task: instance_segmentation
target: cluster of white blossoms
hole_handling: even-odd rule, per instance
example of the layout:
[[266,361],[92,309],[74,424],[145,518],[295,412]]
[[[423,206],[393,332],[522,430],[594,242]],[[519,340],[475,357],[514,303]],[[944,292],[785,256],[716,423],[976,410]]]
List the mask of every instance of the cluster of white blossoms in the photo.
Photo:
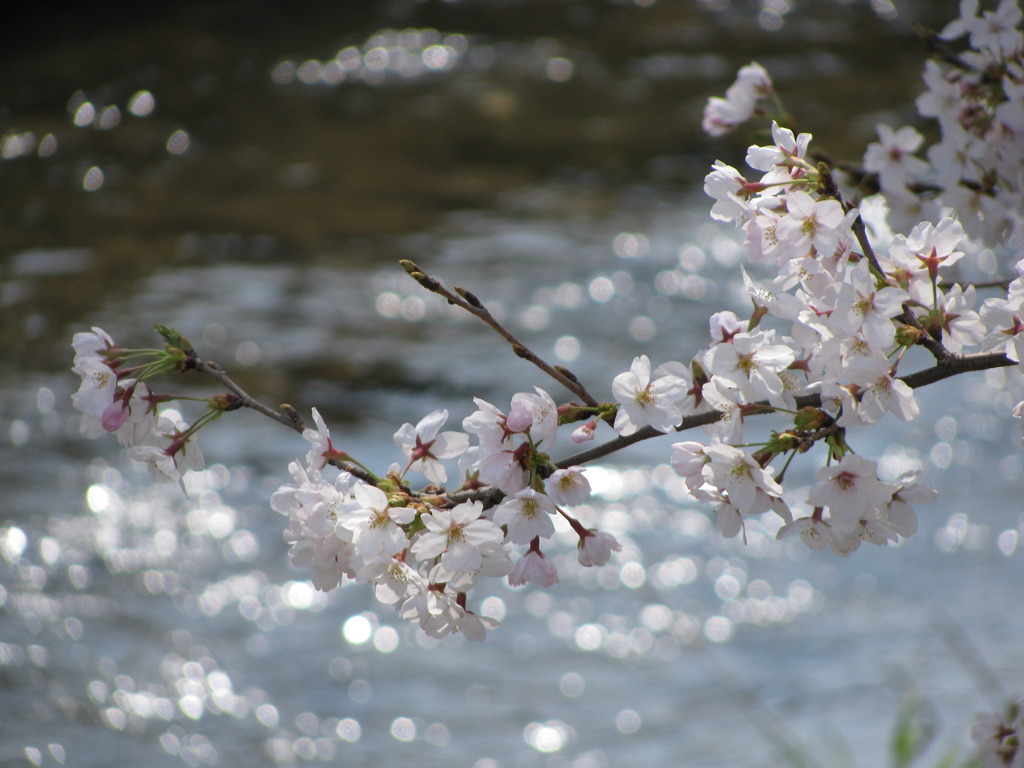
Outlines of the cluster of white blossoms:
[[878,126],[879,142],[868,146],[864,159],[864,168],[878,175],[879,186],[889,209],[889,222],[894,230],[906,229],[922,219],[936,219],[943,207],[955,210],[969,236],[989,243],[1012,241],[1019,247],[1024,241],[1024,35],[1020,29],[1022,13],[1018,0],[1002,0],[994,11],[979,12],[979,0],[961,0],[960,15],[937,35],[942,42],[968,37],[969,49],[954,54],[940,46],[938,60],[927,60],[924,78],[927,89],[915,102],[920,115],[938,120],[942,139],[926,149],[926,159],[916,156],[925,139],[913,126],[894,130],[884,125]]
[[[585,528],[564,509],[588,500],[591,487],[579,468],[553,469],[545,452],[555,443],[559,417],[556,405],[545,391],[515,394],[507,414],[477,398],[478,410],[464,420],[463,428],[478,439],[471,448],[469,434],[441,430],[449,415],[445,410],[432,411],[415,426],[405,423],[393,437],[407,459],[404,469],[397,464],[375,485],[328,466],[329,461],[346,457],[334,448],[326,424],[314,408],[316,428],[303,432],[311,447],[304,463],[294,462],[289,467],[294,482],[280,487],[270,505],[290,519],[285,534],[293,564],[311,568],[314,587],[327,591],[347,579],[372,585],[375,597],[434,638],[461,631],[470,640],[481,640],[498,622],[467,609],[467,595],[481,577],[506,577],[513,586],[531,582],[548,588],[559,580],[554,564],[541,551],[541,541],[554,536],[554,517],[562,514],[579,536],[578,559],[583,566],[603,565],[620,546],[612,535]],[[464,497],[489,485],[504,494],[500,502],[487,507],[479,500],[455,500],[437,484],[447,480],[447,470],[441,460],[459,458]],[[431,482],[422,492],[412,492],[404,480],[408,471],[423,472]],[[528,548],[516,558],[516,548]]]
[[[649,359],[640,356],[612,385],[619,407],[614,427],[625,436],[645,425],[666,433],[679,426],[684,416],[717,411],[720,418],[704,427],[712,443],[675,443],[671,462],[696,498],[715,502],[719,527],[727,537],[741,532],[743,516],[772,510],[785,521],[780,538],[797,531],[808,545],[850,554],[863,540],[882,545],[916,531],[916,517],[908,502],[929,501],[934,494],[909,477],[885,484],[876,477],[876,464],[852,454],[842,434],[847,426],[877,423],[887,412],[906,422],[920,414],[913,390],[896,376],[901,352],[927,335],[952,356],[994,334],[1003,346],[1010,344],[1003,319],[1009,310],[988,312],[995,322],[988,327],[975,306],[975,289],[940,288],[940,277],[964,255],[958,248],[964,232],[953,218],[921,223],[906,237],[896,236],[887,253],[867,258],[854,232],[858,211],[843,204],[825,189],[818,168],[806,159],[811,137],[773,124],[774,146],[751,146],[746,163],[763,175],[751,182],[735,169],[719,161],[706,179],[705,191],[716,200],[711,216],[735,223],[745,231],[749,262],[773,264],[776,276],[764,286],[743,275],[755,311],[748,321],[726,310],[710,317],[710,344],[687,365],[674,361],[659,366],[652,379]],[[823,467],[804,502],[813,512],[795,522],[778,480],[766,463],[778,455],[805,451],[821,429],[835,465]],[[752,454],[736,446],[744,443],[744,417],[766,406],[795,415],[793,425]],[[823,408],[799,409],[797,399],[818,394]]]
[[736,81],[727,89],[725,98],[712,96],[705,108],[702,126],[704,131],[713,136],[721,136],[750,119],[755,113],[760,102],[774,94],[772,83],[767,71],[760,65],[755,62],[740,69]]
[[[177,359],[163,350],[127,350],[117,348],[109,335],[102,328],[93,327],[91,331],[74,334],[72,344],[75,354],[72,370],[81,377],[80,389],[72,396],[73,407],[82,413],[80,431],[87,438],[96,438],[108,433],[113,433],[132,459],[144,463],[156,482],[179,481],[184,471],[202,469],[204,465],[202,453],[191,439],[198,424],[193,427],[159,414],[157,406],[165,398],[155,395],[144,380],[173,369]],[[151,362],[134,365],[128,363],[147,359]]]
[[[868,147],[861,178],[874,178],[889,207],[888,225],[904,231],[873,247],[862,211],[875,208],[852,194],[843,199],[837,179],[811,152],[811,136],[772,122],[772,144],[748,148],[752,180],[719,160],[704,181],[713,219],[733,223],[744,232],[749,264],[763,277],[741,276],[754,311],[745,319],[728,310],[710,316],[708,344],[687,362],[653,363],[643,354],[610,382],[614,402],[599,403],[572,376],[534,360],[583,402],[558,403],[543,389],[515,394],[506,412],[479,398],[459,431],[442,431],[449,413],[440,409],[394,433],[404,461],[378,476],[332,443],[329,428],[314,408],[308,454],[288,467],[292,480],[273,493],[271,507],[289,518],[285,534],[293,564],[311,570],[314,587],[328,591],[348,580],[369,585],[377,599],[435,638],[458,632],[479,641],[498,623],[467,608],[469,593],[485,576],[548,587],[559,581],[553,561],[543,553],[560,517],[576,535],[581,566],[604,565],[621,546],[611,535],[582,525],[570,512],[591,496],[581,465],[658,434],[700,426],[708,440],[673,443],[670,462],[696,500],[711,504],[723,536],[738,536],[750,516],[770,512],[782,520],[777,537],[799,536],[806,545],[849,555],[863,542],[886,545],[917,531],[915,504],[932,501],[935,491],[919,483],[918,473],[880,480],[876,462],[858,455],[847,442],[847,428],[874,424],[888,414],[906,423],[921,412],[912,387],[960,373],[1024,361],[1024,71],[1020,5],[1010,0],[980,14],[977,0],[962,0],[960,17],[939,35],[946,41],[967,37],[970,48],[957,54],[940,49],[941,63],[929,62],[924,76],[929,91],[917,101],[922,116],[938,118],[943,138],[922,159],[914,155],[923,141],[915,129],[879,127],[880,143]],[[160,480],[180,480],[183,472],[203,466],[194,438],[198,430],[229,410],[249,406],[299,431],[304,427],[293,409],[281,414],[248,397],[213,363],[203,363],[180,333],[157,326],[167,343],[163,350],[122,350],[101,329],[74,335],[74,369],[83,380],[73,399],[88,438],[111,432]],[[779,101],[765,68],[752,64],[743,68],[723,99],[712,99],[705,113],[705,130],[718,136]],[[153,393],[148,382],[160,375],[191,370],[213,376],[232,392],[205,400],[207,411],[189,427],[160,415],[159,406],[176,398]],[[970,237],[997,247],[1018,275],[980,304],[975,286],[956,282],[977,249]],[[782,486],[791,460],[817,446],[826,450],[814,482],[796,498]],[[461,288],[452,294],[410,262],[404,263],[411,276],[470,312],[487,314],[479,300]],[[553,458],[560,427],[570,428],[573,445],[593,441],[601,428],[615,431],[612,441],[567,458]],[[759,444],[746,435],[748,418],[771,411],[790,420]],[[919,345],[932,355],[934,367],[906,374],[905,352]],[[410,486],[409,473],[424,475],[425,487]],[[457,460],[458,470],[449,490],[444,487]],[[533,355],[515,342],[516,354]],[[1024,418],[1024,401],[1013,414]]]
[[[1024,241],[1024,49],[1019,4],[1008,0],[979,16],[978,0],[962,0],[960,17],[939,34],[946,41],[968,35],[971,48],[957,55],[946,52],[944,65],[929,60],[924,79],[930,89],[916,102],[923,117],[938,117],[943,139],[928,151],[929,163],[913,155],[924,139],[914,128],[878,127],[881,142],[868,146],[863,170],[875,174],[889,208],[888,223],[905,222],[909,233],[895,235],[884,251],[875,254],[855,200],[844,202],[829,171],[812,160],[810,135],[772,123],[773,146],[750,146],[745,162],[760,175],[751,179],[719,160],[705,180],[705,192],[714,199],[712,218],[737,224],[745,233],[748,261],[772,273],[762,284],[742,274],[754,309],[749,321],[724,311],[710,317],[711,343],[688,364],[668,361],[652,372],[649,358],[641,356],[612,383],[618,409],[614,427],[625,438],[645,426],[664,433],[680,428],[686,417],[717,410],[718,420],[704,426],[711,444],[690,441],[673,444],[672,464],[696,499],[713,502],[720,530],[728,537],[743,531],[743,516],[772,511],[784,520],[779,539],[798,532],[807,545],[849,555],[863,541],[883,545],[915,533],[918,524],[911,504],[931,501],[936,492],[918,483],[917,472],[885,483],[877,477],[877,464],[855,454],[845,440],[846,427],[873,424],[888,414],[907,422],[921,412],[913,390],[897,373],[905,352],[917,343],[928,348],[939,365],[972,350],[1000,353],[1019,363],[1024,345],[1024,258],[1015,263],[1018,278],[1010,282],[1005,296],[987,298],[979,309],[975,287],[956,283],[969,234],[1008,249],[1015,260]],[[711,98],[705,111],[704,130],[718,136],[752,116],[760,99],[775,92],[765,69],[755,63],[743,68],[723,99]],[[828,446],[827,463],[804,498],[793,500],[811,512],[795,521],[771,459],[803,452],[820,440]],[[793,423],[748,453],[743,418],[765,408],[793,414]],[[798,407],[813,397],[820,407]],[[1013,413],[1024,416],[1024,402]]]
[[[514,395],[507,415],[484,400],[476,399],[478,410],[464,420],[465,432],[441,431],[449,415],[445,409],[432,412],[415,425],[405,423],[393,436],[407,463],[392,466],[382,479],[365,470],[360,477],[337,467],[362,468],[350,455],[335,448],[323,417],[313,408],[315,428],[302,431],[310,446],[304,460],[290,463],[291,483],[282,485],[272,496],[271,507],[289,518],[284,536],[294,565],[311,568],[313,586],[326,592],[347,580],[370,584],[377,599],[435,638],[458,632],[478,641],[499,622],[466,609],[467,595],[481,577],[506,577],[514,587],[528,582],[547,587],[559,582],[556,567],[542,552],[541,542],[555,535],[555,517],[561,515],[578,535],[578,560],[582,566],[604,565],[621,546],[612,535],[585,527],[566,510],[590,498],[590,486],[579,467],[557,468],[547,454],[556,441],[560,413],[550,395],[539,389]],[[127,456],[148,466],[155,481],[180,481],[186,471],[203,469],[203,458],[194,438],[199,429],[240,403],[238,395],[220,395],[204,400],[208,411],[191,426],[171,420],[160,407],[174,397],[154,393],[146,381],[167,372],[195,367],[197,361],[188,341],[169,329],[158,328],[168,342],[166,348],[133,350],[117,347],[107,332],[97,328],[74,335],[74,368],[82,383],[71,399],[81,416],[81,433],[90,439],[112,432],[127,449]],[[462,500],[444,491],[448,471],[442,460],[459,458]],[[404,480],[408,472],[422,473],[431,484],[414,492]],[[471,497],[477,492],[490,504]]]

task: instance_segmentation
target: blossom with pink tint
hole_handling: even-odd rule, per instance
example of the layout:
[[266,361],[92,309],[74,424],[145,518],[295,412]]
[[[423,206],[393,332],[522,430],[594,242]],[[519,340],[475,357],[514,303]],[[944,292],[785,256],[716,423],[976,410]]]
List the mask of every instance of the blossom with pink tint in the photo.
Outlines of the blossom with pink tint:
[[516,564],[508,578],[510,586],[522,586],[529,582],[542,587],[550,587],[559,581],[557,570],[553,563],[538,550],[530,549]]

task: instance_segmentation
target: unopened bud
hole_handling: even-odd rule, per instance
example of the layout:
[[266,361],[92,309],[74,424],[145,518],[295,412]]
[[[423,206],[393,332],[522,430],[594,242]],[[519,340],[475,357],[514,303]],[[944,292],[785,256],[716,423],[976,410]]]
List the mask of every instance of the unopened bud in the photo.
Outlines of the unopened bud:
[[577,421],[581,421],[591,416],[593,411],[589,408],[584,408],[575,403],[569,403],[557,407],[558,422],[560,425],[573,423]]
[[483,309],[483,304],[476,295],[464,288],[457,286],[454,289],[456,293],[472,306],[479,309]]
[[439,284],[437,280],[419,271],[410,272],[410,276],[426,289],[434,292],[439,288]]
[[594,439],[594,435],[597,424],[596,419],[574,429],[570,436],[571,440],[576,444],[580,444]]
[[910,347],[918,343],[923,337],[923,331],[912,326],[901,324],[897,324],[895,338],[898,345],[905,347]]
[[796,429],[804,431],[814,431],[823,428],[832,422],[832,417],[819,408],[812,406],[806,406],[796,413],[794,417],[794,425]]
[[232,393],[222,393],[209,398],[209,404],[211,410],[226,412],[238,409],[243,406],[242,398]]
[[294,424],[298,426],[302,426],[302,421],[296,409],[292,405],[285,403],[279,406],[286,417]]
[[578,378],[569,369],[559,365],[555,365],[554,367],[556,371],[557,371],[571,381],[578,384],[579,382]]
[[164,339],[167,343],[169,348],[173,348],[184,353],[194,353],[191,343],[182,335],[175,330],[167,326],[157,324],[153,327]]

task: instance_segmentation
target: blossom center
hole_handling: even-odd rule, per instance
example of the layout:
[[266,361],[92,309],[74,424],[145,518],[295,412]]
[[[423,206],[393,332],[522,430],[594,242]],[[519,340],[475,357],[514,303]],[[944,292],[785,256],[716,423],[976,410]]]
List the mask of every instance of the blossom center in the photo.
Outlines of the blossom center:
[[729,466],[728,474],[735,478],[751,478],[750,467],[743,462],[738,462]]
[[642,406],[655,405],[655,398],[651,390],[651,384],[649,384],[642,390],[637,392],[634,398],[637,403]]
[[836,475],[834,482],[839,489],[844,492],[850,492],[856,487],[857,475],[847,471],[843,471]]
[[448,541],[449,545],[461,542],[465,540],[464,525],[459,523],[452,523],[448,530]]
[[431,453],[431,449],[435,441],[432,440],[424,444],[418,434],[416,437],[416,443],[411,453],[411,458],[414,460],[420,460],[429,457],[433,458]]
[[392,580],[402,582],[406,581],[406,575],[400,563],[396,561],[387,568],[387,577]]
[[862,297],[852,304],[852,310],[856,315],[865,316],[872,309],[873,305],[872,297]]

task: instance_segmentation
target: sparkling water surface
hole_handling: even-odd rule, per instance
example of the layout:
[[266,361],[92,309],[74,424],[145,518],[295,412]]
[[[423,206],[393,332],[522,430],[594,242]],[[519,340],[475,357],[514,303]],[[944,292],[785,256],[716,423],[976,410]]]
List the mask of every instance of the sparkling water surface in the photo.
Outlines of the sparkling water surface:
[[[703,99],[724,89],[737,66],[757,57],[805,110],[795,109],[832,152],[857,152],[878,120],[907,121],[923,58],[910,22],[941,24],[956,3],[881,4],[829,2],[797,4],[680,3],[368,3],[346,15],[331,4],[245,13],[227,4],[194,4],[110,23],[71,17],[54,27],[37,18],[4,67],[0,289],[4,344],[0,538],[0,763],[7,765],[315,765],[498,768],[784,766],[778,739],[794,740],[832,766],[847,748],[856,766],[883,765],[891,728],[906,696],[920,695],[939,735],[925,762],[964,740],[973,713],[998,706],[1022,687],[1020,426],[1007,416],[1020,391],[1003,370],[925,388],[920,420],[850,433],[851,442],[891,476],[918,466],[943,496],[918,510],[922,530],[898,548],[863,548],[847,560],[775,538],[775,521],[750,521],[745,540],[724,540],[667,464],[669,436],[647,442],[587,472],[597,494],[579,517],[618,536],[624,549],[603,568],[578,568],[571,531],[560,529],[553,548],[562,582],[552,590],[512,589],[496,580],[473,599],[504,624],[482,644],[432,640],[399,620],[356,585],[321,594],[287,561],[282,519],[267,504],[304,441],[254,414],[231,414],[200,437],[209,467],[179,487],[154,485],[109,442],[80,439],[71,406],[70,334],[99,324],[124,343],[153,345],[152,322],[174,326],[267,403],[321,408],[343,448],[375,468],[400,459],[391,433],[439,406],[461,421],[477,394],[498,404],[536,384],[564,397],[483,326],[420,289],[396,264],[407,257],[446,282],[470,288],[541,356],[571,369],[603,400],[612,376],[643,351],[657,361],[684,359],[704,343],[709,312],[745,306],[734,277],[742,252],[733,232],[710,223],[699,183],[715,156],[740,165],[746,136],[712,143],[697,132]],[[810,462],[792,472],[794,496],[814,475]],[[204,382],[181,380],[167,389],[212,393]]]

